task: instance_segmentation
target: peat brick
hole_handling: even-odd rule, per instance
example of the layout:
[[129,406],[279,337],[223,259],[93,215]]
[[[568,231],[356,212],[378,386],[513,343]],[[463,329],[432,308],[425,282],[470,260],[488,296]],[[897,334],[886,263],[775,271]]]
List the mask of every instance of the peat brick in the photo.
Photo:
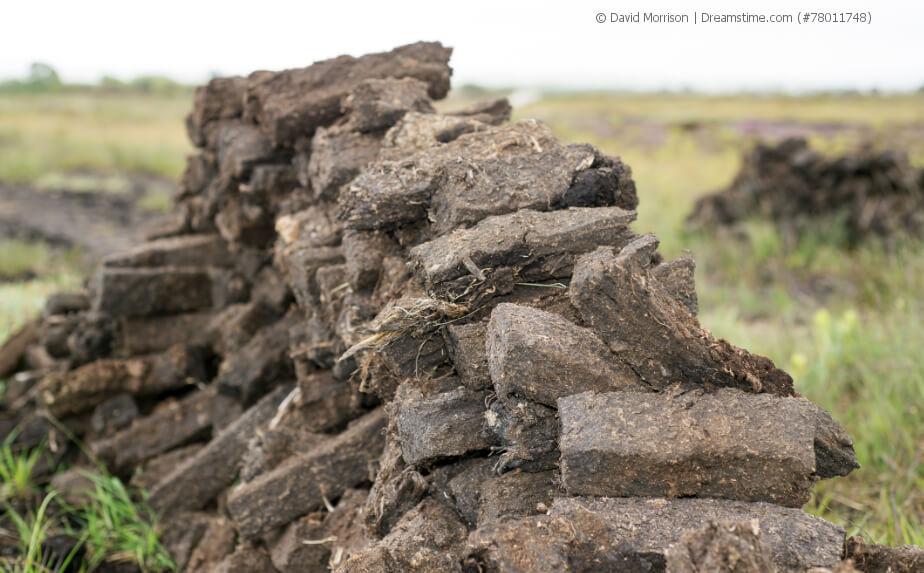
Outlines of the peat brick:
[[450,324],[444,330],[444,337],[447,349],[454,367],[460,378],[462,384],[471,390],[477,391],[489,388],[493,383],[491,377],[485,345],[487,329],[487,321],[481,321],[462,325]]
[[188,312],[212,307],[216,300],[213,288],[217,277],[205,267],[178,267],[132,268],[105,267],[96,274],[96,298],[94,304],[95,309],[116,316],[142,316]]
[[117,395],[125,393],[135,396],[151,396],[177,389],[197,381],[203,381],[206,377],[201,353],[194,349],[182,345],[178,345],[161,354],[123,360],[111,359],[98,360],[65,373],[48,374],[38,385],[39,399],[52,414],[59,417],[83,412],[91,409]]
[[206,85],[197,87],[195,91],[193,112],[187,117],[186,123],[189,136],[193,143],[200,147],[205,146],[207,137],[206,130],[212,122],[240,117],[243,112],[243,103],[247,80],[243,77],[212,78]]
[[448,504],[431,497],[426,499],[402,518],[387,536],[348,559],[336,572],[377,573],[381,571],[417,571],[423,573],[460,572],[459,562],[468,530],[457,514]]
[[893,547],[870,543],[859,537],[852,537],[846,541],[846,559],[852,559],[857,569],[865,573],[912,573],[924,570],[924,548],[911,545],[905,545]]
[[342,100],[364,80],[374,78],[397,78],[412,77],[427,83],[429,96],[436,99],[444,97],[449,89],[450,68],[447,63],[452,50],[439,44],[421,42],[397,48],[391,52],[367,55],[357,58],[346,56],[319,62],[306,68],[289,70],[277,73],[257,72],[249,76],[245,100],[245,118],[257,121],[274,146],[291,145],[298,136],[311,135],[318,127],[332,123],[342,115]]
[[646,234],[619,251],[610,247],[601,247],[582,257],[575,266],[569,292],[572,302],[582,315],[584,322],[596,330],[613,351],[652,387],[659,389],[678,381],[736,387],[753,392],[768,392],[784,396],[794,395],[792,378],[774,365],[770,359],[749,353],[723,340],[716,340],[708,331],[704,330],[681,302],[651,274],[650,268],[658,242],[655,237]]
[[477,530],[470,535],[465,560],[467,571],[526,571],[549,572],[571,569],[586,570],[665,572],[666,554],[671,546],[681,541],[685,532],[703,529],[713,521],[736,522],[757,519],[766,545],[779,572],[802,572],[813,567],[832,568],[839,564],[844,546],[844,529],[797,509],[780,507],[773,504],[704,499],[609,498],[573,497],[556,499],[548,515],[498,522]]
[[460,456],[472,451],[488,449],[491,444],[482,433],[486,412],[483,395],[463,388],[427,397],[418,390],[406,387],[399,390],[396,398],[398,407],[397,420],[397,432],[401,443],[404,461],[413,466],[424,466],[440,459]]
[[620,362],[607,346],[592,330],[578,326],[555,314],[534,308],[506,303],[494,307],[487,329],[486,344],[489,369],[498,397],[512,404],[523,398],[554,407],[559,398],[587,391],[647,391],[648,389],[628,367]]
[[584,393],[560,399],[558,403],[561,422],[562,479],[564,487],[572,495],[677,497],[713,497],[751,501],[764,501],[792,507],[801,507],[809,500],[812,485],[816,482],[814,445],[816,414],[810,403],[799,399],[747,393],[732,389],[723,389],[714,393],[676,388],[663,393]]
[[149,459],[173,449],[208,437],[212,427],[211,412],[211,405],[216,392],[214,387],[192,393],[178,401],[161,403],[155,411],[146,417],[137,420],[128,428],[107,439],[95,442],[91,446],[92,451],[115,473],[123,474]]
[[428,85],[417,79],[410,77],[401,79],[387,78],[366,80],[357,85],[343,101],[342,109],[348,115],[347,128],[352,131],[363,132],[382,131],[394,125],[409,111],[424,113],[435,113],[428,94]]
[[235,481],[249,441],[258,428],[269,422],[276,413],[278,406],[289,392],[289,388],[279,387],[265,396],[226,427],[203,448],[168,474],[151,490],[148,503],[161,514],[172,514],[182,510],[195,510],[206,506]]
[[245,406],[251,404],[268,390],[279,383],[294,379],[294,368],[289,357],[289,330],[300,318],[297,312],[293,311],[283,319],[260,330],[238,351],[228,355],[222,363],[215,383],[221,393],[236,398]]
[[431,293],[455,299],[475,293],[495,292],[499,295],[510,292],[516,282],[534,282],[569,276],[578,256],[602,245],[622,247],[636,237],[627,225],[635,219],[635,213],[616,207],[601,208],[577,208],[548,212],[523,210],[510,214],[486,218],[472,228],[458,230],[410,249],[410,260],[416,275]]
[[189,235],[160,239],[148,242],[123,252],[109,256],[102,262],[105,267],[121,268],[132,267],[191,267],[204,266],[231,267],[234,261],[223,239],[218,234],[204,234],[202,235]]
[[762,573],[775,571],[775,567],[768,547],[761,541],[759,521],[755,519],[734,523],[710,522],[704,529],[685,533],[679,542],[671,546],[665,553],[667,571],[671,573],[697,573],[701,571],[732,571],[736,573]]
[[369,464],[379,458],[384,442],[385,414],[378,409],[356,420],[344,432],[309,451],[294,455],[277,468],[233,490],[228,498],[228,510],[243,538],[253,538],[271,529],[285,524],[322,506],[324,498],[335,499],[347,489],[369,479]]

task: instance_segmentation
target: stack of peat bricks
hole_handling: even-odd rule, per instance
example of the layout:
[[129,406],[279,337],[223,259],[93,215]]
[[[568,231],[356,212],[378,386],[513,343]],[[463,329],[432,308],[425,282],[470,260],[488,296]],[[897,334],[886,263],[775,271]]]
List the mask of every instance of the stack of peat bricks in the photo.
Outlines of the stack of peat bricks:
[[808,229],[817,229],[819,223],[838,223],[843,225],[847,244],[855,246],[870,236],[889,237],[899,234],[921,237],[924,229],[924,169],[914,168],[903,151],[890,150],[877,152],[867,147],[854,154],[831,159],[811,149],[804,138],[790,138],[775,144],[759,144],[744,157],[742,169],[728,189],[699,199],[688,221],[692,227],[705,228],[727,227],[744,220],[755,217],[773,220],[787,238],[793,238]]
[[110,471],[146,489],[165,529],[164,542],[182,571],[315,572],[766,571],[853,570],[844,557],[871,571],[921,558],[913,549],[890,549],[845,539],[845,529],[801,511],[816,480],[849,474],[857,465],[849,435],[825,411],[794,392],[791,378],[767,359],[716,339],[698,324],[693,259],[661,260],[656,237],[631,230],[638,198],[629,167],[586,144],[562,145],[540,121],[505,123],[511,111],[505,99],[438,114],[431,103],[449,91],[449,49],[436,43],[421,43],[359,58],[342,57],[294,70],[215,80],[197,90],[187,129],[198,148],[180,184],[173,217],[159,225],[149,243],[107,259],[85,293],[53,296],[43,317],[3,348],[4,376],[17,369],[4,400],[7,429],[17,426],[22,447],[47,439],[58,459],[87,460],[68,439],[77,435]]

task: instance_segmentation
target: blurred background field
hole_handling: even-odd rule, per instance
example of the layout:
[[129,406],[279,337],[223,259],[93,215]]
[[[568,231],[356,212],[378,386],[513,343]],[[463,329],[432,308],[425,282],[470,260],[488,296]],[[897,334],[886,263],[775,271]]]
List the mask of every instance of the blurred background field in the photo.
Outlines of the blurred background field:
[[[924,243],[907,239],[869,242],[848,253],[838,228],[821,228],[795,241],[785,239],[770,223],[753,221],[732,232],[714,236],[686,231],[684,221],[697,197],[728,185],[740,166],[741,154],[759,140],[775,140],[792,135],[805,135],[816,149],[835,155],[863,144],[906,150],[915,165],[924,165],[924,95],[836,94],[810,96],[581,93],[551,93],[516,107],[513,119],[535,117],[547,122],[564,141],[588,141],[631,165],[641,198],[637,231],[656,233],[668,257],[690,250],[696,259],[702,323],[718,336],[770,357],[794,376],[798,390],[833,413],[854,437],[862,469],[845,479],[819,484],[809,509],[877,542],[924,544],[924,355]],[[178,177],[190,150],[182,119],[191,106],[191,92],[181,86],[151,81],[143,85],[108,84],[47,90],[11,89],[0,91],[0,182],[33,186],[36,194],[48,189],[121,193],[137,178],[157,182]],[[19,238],[0,240],[0,342],[38,311],[49,292],[79,286],[92,261],[72,249]],[[138,208],[162,211],[169,207],[169,189],[158,183],[145,188]],[[460,89],[443,105],[453,107],[479,95],[478,90]]]

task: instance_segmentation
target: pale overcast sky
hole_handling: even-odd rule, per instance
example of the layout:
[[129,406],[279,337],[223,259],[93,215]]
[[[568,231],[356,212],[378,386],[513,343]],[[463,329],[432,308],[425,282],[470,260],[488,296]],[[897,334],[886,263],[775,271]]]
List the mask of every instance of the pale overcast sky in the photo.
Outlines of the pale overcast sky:
[[[491,86],[624,89],[775,90],[799,91],[835,88],[909,90],[924,86],[924,0],[861,0],[749,1],[703,0],[647,2],[643,0],[559,0],[554,2],[483,0],[456,2],[383,0],[378,2],[249,0],[140,2],[129,0],[1,0],[0,5],[0,78],[22,77],[34,60],[49,63],[68,81],[95,81],[104,74],[124,78],[160,73],[187,82],[201,82],[213,73],[246,74],[256,69],[300,68],[314,61],[342,54],[358,55],[420,40],[438,40],[453,47],[454,85],[470,82]],[[646,12],[665,13],[736,13],[795,14],[806,11],[871,12],[871,24],[696,24],[596,23],[597,14]]]

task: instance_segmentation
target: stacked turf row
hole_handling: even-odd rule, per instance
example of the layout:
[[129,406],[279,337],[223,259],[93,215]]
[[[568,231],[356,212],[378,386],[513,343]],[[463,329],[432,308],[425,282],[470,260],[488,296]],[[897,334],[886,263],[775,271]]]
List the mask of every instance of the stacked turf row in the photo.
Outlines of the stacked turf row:
[[505,122],[511,110],[503,99],[451,114],[435,113],[431,100],[448,92],[450,51],[438,44],[414,44],[389,53],[324,61],[304,69],[214,80],[198,90],[187,128],[200,153],[189,160],[172,216],[156,228],[151,242],[106,260],[87,295],[55,297],[16,362],[26,368],[6,400],[23,445],[56,431],[44,414],[60,418],[113,471],[150,490],[149,501],[166,523],[165,544],[187,571],[520,571],[613,569],[685,571],[703,556],[746,550],[756,567],[770,562],[783,571],[836,566],[844,556],[844,530],[801,511],[815,480],[849,473],[856,465],[849,436],[829,415],[794,392],[791,379],[768,360],[716,339],[698,325],[692,259],[661,260],[656,237],[631,230],[637,198],[629,167],[587,145],[563,145],[538,121]]

